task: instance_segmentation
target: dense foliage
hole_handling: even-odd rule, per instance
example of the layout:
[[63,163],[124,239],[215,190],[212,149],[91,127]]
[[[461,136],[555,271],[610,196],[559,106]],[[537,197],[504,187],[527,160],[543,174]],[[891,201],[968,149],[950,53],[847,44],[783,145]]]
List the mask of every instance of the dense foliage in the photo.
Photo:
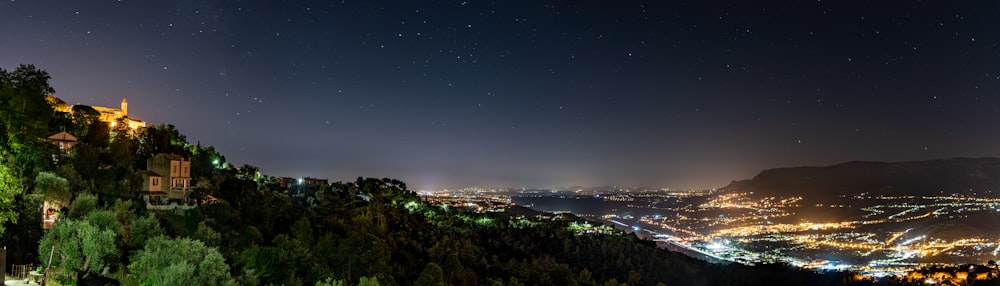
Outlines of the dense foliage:
[[10,72],[0,67],[0,238],[4,237],[8,224],[18,222],[17,206],[14,201],[15,197],[24,193],[25,187],[21,184],[30,178],[29,174],[36,173],[38,169],[49,167],[51,162],[45,159],[49,145],[44,141],[52,116],[52,109],[44,99],[44,95],[54,91],[48,83],[49,74],[30,65],[23,65]]
[[172,239],[164,236],[158,236],[146,242],[144,249],[136,253],[132,262],[128,267],[129,275],[144,285],[206,285],[210,286],[223,285],[232,285],[234,281],[230,280],[229,267],[216,248],[206,246],[202,241],[185,238]]

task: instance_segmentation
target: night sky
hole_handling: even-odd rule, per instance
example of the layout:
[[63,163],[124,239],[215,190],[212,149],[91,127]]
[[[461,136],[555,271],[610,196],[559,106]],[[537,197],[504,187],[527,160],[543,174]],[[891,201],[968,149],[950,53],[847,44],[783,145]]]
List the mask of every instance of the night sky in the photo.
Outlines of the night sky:
[[150,123],[172,123],[194,143],[215,146],[232,164],[253,164],[269,175],[353,180],[357,176],[399,178],[414,188],[595,186],[613,184],[681,188],[718,188],[735,179],[748,179],[764,168],[829,164],[855,160],[896,161],[1000,155],[1000,1],[411,1],[14,1],[0,2],[0,67],[10,70],[23,62],[50,72],[56,95],[69,103],[117,107],[123,96],[128,98],[130,116]]

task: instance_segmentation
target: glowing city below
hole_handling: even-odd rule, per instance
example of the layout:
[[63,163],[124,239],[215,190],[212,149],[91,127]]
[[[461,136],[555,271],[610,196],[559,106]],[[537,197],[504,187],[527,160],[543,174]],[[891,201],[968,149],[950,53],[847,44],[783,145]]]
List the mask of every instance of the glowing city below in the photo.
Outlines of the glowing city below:
[[[719,195],[703,204],[681,208],[675,217],[643,217],[639,221],[669,234],[656,233],[654,237],[678,247],[691,249],[717,259],[750,264],[766,262],[786,262],[799,267],[858,271],[875,276],[882,276],[916,268],[943,264],[984,263],[996,255],[1000,248],[996,234],[955,231],[966,224],[972,224],[983,216],[997,216],[1000,212],[1000,200],[951,196],[931,197],[873,197],[859,196],[851,198],[854,205],[832,205],[815,204],[812,208],[857,209],[863,213],[860,218],[839,221],[787,223],[788,218],[795,218],[801,197],[777,200],[771,197],[754,200],[747,193]],[[938,221],[954,221],[950,224],[954,229],[942,230],[932,234],[916,230],[921,226],[939,224]],[[730,212],[716,216],[704,215],[717,212]]]
[[737,193],[712,190],[698,191],[634,190],[620,189],[601,192],[501,189],[490,190],[474,188],[428,194],[456,202],[492,202],[496,205],[510,204],[523,205],[538,210],[558,213],[569,212],[589,220],[601,221],[658,241],[661,246],[709,261],[751,264],[786,263],[800,267],[819,270],[848,270],[871,276],[902,275],[910,270],[933,266],[972,264],[984,264],[1000,253],[1000,231],[977,226],[1000,217],[1000,199],[980,198],[959,195],[935,196],[888,196],[868,195],[842,196],[833,202],[804,204],[804,197],[756,196],[752,193]]

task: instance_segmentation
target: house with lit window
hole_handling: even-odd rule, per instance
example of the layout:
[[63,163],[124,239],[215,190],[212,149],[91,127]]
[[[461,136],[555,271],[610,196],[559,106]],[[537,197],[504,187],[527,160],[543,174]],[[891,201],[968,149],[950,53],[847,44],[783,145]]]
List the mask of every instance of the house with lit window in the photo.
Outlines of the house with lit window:
[[192,189],[190,185],[191,179],[191,167],[190,160],[180,155],[160,153],[147,160],[147,169],[141,172],[144,179],[143,190],[146,201],[153,205],[168,203],[170,201],[181,201],[186,200]]
[[77,143],[78,139],[73,135],[66,131],[62,131],[51,135],[46,138],[58,147],[60,155],[65,156],[70,148],[71,148]]

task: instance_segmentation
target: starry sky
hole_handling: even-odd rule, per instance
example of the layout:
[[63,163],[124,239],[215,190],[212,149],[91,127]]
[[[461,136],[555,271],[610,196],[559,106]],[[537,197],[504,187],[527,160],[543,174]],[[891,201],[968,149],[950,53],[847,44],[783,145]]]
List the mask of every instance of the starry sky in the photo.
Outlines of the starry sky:
[[9,70],[24,62],[49,71],[56,94],[66,102],[115,107],[126,96],[131,117],[149,122],[174,124],[194,143],[214,146],[234,165],[251,164],[272,175],[350,180],[358,176],[399,178],[417,190],[468,187],[546,187],[624,185],[681,188],[711,188],[751,177],[764,168],[832,164],[855,160],[898,161],[958,157],[1000,156],[1000,1],[552,1],[385,1],[381,0],[305,1],[36,1],[0,1],[0,66]]

